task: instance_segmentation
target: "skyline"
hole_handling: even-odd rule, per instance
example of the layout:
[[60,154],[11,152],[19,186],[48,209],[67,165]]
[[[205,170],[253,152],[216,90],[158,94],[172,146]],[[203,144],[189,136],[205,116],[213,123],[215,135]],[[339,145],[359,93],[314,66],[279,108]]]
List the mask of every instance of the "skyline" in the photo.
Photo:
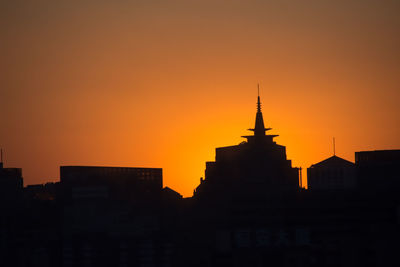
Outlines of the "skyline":
[[278,134],[277,143],[286,146],[288,159],[293,160],[293,166],[303,168],[303,181],[306,168],[333,155],[332,138],[336,137],[336,155],[354,162],[354,152],[365,150],[395,149],[400,147],[400,109],[397,103],[400,96],[400,32],[399,3],[395,1],[351,1],[332,3],[308,0],[309,6],[290,1],[265,3],[260,1],[185,3],[175,0],[164,4],[156,1],[126,3],[122,2],[91,4],[89,0],[81,3],[26,3],[21,5],[14,3],[2,4],[1,33],[5,41],[2,46],[1,62],[0,111],[1,117],[0,146],[4,151],[5,167],[22,167],[25,185],[58,180],[59,165],[89,165],[151,167],[163,168],[164,184],[188,197],[204,174],[205,162],[214,160],[215,147],[237,144],[245,140],[241,136],[253,125],[256,106],[256,85],[260,82],[265,126],[273,128],[271,134]]
[[[257,85],[258,90],[257,111],[256,121],[256,125],[254,129],[246,129],[251,131],[256,132],[255,130],[257,127],[257,122],[260,123],[258,120],[260,119],[261,120],[261,124],[264,128],[263,123],[264,125],[261,111],[262,103],[260,102],[259,89],[259,85]],[[307,183],[308,177],[303,175],[307,174],[307,168],[308,168],[319,162],[319,161],[318,161],[307,167],[303,170],[299,170],[302,171],[303,178],[299,177],[299,186],[302,187],[307,188]],[[335,139],[333,136],[332,151],[332,155],[330,156],[336,156],[336,150]],[[118,166],[101,165],[97,167],[124,167],[122,166]],[[127,166],[123,168],[129,167],[127,168],[143,168],[143,166]],[[0,162],[4,163],[3,158],[3,149],[1,149],[1,160]],[[57,179],[54,181],[45,181],[48,182],[57,182],[61,179]],[[163,169],[162,166],[156,167],[158,166],[153,166],[153,168],[158,168]],[[272,130],[272,128],[268,128],[268,127],[263,130]],[[250,136],[241,136],[241,138],[247,138]],[[85,166],[87,165],[83,165],[77,164],[74,166]],[[272,137],[279,137],[279,135],[272,135]],[[62,166],[59,166],[59,169],[66,166],[66,165]],[[320,161],[325,161],[328,158],[325,158]],[[261,116],[259,119],[258,117],[260,112]],[[374,149],[376,150],[371,150],[374,151],[378,151],[378,149]],[[350,161],[354,163],[354,159]],[[304,168],[300,166],[299,166],[295,166],[297,167]],[[169,186],[165,184],[164,184],[164,186]],[[361,152],[359,151],[354,151],[357,152]],[[290,158],[287,159],[291,160]],[[89,167],[91,166],[86,166]],[[202,178],[203,180],[203,175]]]

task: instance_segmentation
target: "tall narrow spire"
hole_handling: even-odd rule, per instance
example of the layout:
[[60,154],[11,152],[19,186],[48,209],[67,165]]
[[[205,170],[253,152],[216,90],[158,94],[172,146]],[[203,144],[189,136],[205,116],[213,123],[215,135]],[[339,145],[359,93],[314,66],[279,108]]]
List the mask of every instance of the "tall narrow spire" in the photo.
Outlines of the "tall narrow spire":
[[265,136],[265,131],[267,130],[264,125],[263,116],[261,110],[261,104],[259,92],[259,84],[257,85],[258,89],[257,108],[256,118],[254,130],[254,136]]
[[258,94],[257,108],[257,112],[261,112],[261,104],[259,90],[259,84],[257,84]]

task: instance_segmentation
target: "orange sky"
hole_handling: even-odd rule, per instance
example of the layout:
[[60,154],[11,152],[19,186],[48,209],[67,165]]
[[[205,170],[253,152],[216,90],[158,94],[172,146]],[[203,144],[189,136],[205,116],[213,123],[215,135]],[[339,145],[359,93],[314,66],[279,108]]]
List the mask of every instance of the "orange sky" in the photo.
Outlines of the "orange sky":
[[163,167],[164,184],[189,197],[204,174],[205,162],[214,159],[216,147],[238,144],[254,123],[256,107],[256,85],[260,82],[265,124],[273,128],[270,134],[280,134],[276,142],[287,147],[287,154],[293,165],[305,168],[332,155],[332,136],[336,137],[337,155],[354,162],[354,151],[400,148],[400,15],[400,2],[396,0],[296,1],[217,1],[151,1],[1,1],[0,6],[0,146],[5,150],[5,167],[23,167],[24,185],[59,180],[59,165],[92,165],[150,167]]

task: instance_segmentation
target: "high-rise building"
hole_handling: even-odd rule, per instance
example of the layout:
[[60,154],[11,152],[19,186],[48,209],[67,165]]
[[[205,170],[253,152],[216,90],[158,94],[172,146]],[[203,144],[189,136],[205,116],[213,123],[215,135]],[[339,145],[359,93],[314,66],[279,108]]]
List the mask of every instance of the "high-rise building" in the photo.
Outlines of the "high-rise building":
[[279,135],[267,135],[266,132],[272,129],[265,127],[261,108],[260,96],[258,96],[256,118],[254,128],[248,130],[255,132],[254,135],[242,136],[248,140],[238,145],[216,148],[216,153],[215,162],[206,162],[205,179],[201,179],[201,183],[196,189],[194,193],[195,197],[230,194],[235,195],[262,196],[285,192],[296,191],[299,187],[299,169],[292,167],[291,160],[287,160],[285,147],[276,143],[273,139]]

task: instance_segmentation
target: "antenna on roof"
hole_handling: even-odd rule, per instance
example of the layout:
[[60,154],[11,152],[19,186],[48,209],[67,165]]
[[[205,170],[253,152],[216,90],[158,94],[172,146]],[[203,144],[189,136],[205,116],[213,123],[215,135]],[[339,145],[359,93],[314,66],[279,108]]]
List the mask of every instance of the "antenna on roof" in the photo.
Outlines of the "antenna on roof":
[[333,151],[334,157],[336,155],[335,146],[335,137],[333,137]]
[[257,85],[258,93],[258,98],[260,94],[259,93],[259,82]]

